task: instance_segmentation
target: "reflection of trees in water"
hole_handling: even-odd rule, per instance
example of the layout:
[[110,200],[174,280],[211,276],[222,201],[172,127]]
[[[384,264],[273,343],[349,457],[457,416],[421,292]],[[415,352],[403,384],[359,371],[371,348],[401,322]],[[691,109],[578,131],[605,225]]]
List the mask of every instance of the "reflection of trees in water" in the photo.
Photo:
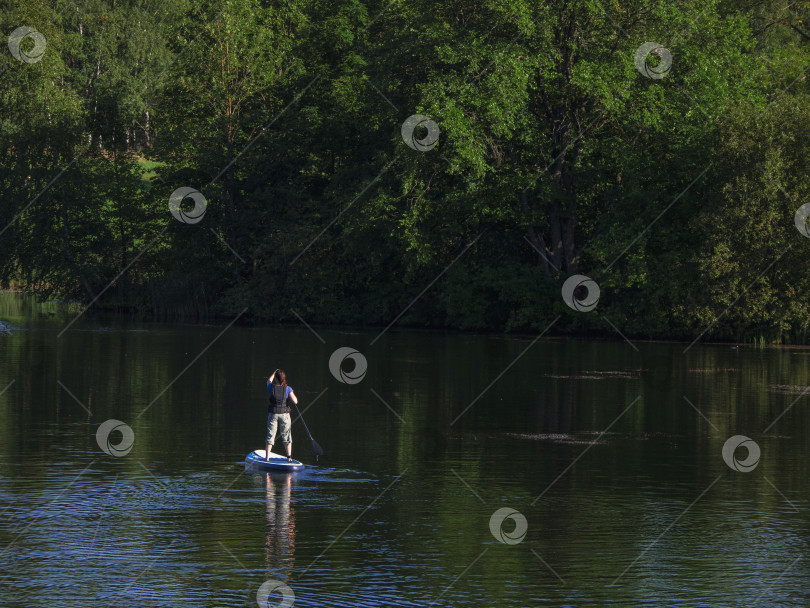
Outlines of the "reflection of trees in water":
[[295,521],[294,510],[291,505],[292,474],[281,474],[273,475],[265,472],[266,500],[265,516],[266,520],[265,545],[265,559],[268,575],[275,578],[286,578],[291,576],[294,562],[295,538]]
[[536,405],[534,411],[532,428],[534,432],[552,433],[567,433],[571,431],[571,425],[577,401],[578,383],[567,379],[545,379],[539,385],[539,389],[536,399]]

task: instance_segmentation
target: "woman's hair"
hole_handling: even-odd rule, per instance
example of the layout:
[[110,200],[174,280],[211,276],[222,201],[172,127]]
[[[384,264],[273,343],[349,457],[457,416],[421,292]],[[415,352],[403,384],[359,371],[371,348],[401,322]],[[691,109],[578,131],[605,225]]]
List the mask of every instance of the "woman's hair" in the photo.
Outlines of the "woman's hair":
[[284,370],[278,369],[275,374],[274,381],[275,384],[286,384],[286,374]]

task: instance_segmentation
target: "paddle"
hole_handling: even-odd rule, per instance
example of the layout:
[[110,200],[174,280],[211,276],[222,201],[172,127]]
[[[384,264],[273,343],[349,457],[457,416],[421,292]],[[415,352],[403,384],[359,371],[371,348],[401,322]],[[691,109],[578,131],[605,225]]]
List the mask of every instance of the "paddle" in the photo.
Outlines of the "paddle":
[[296,404],[294,404],[296,410],[304,425],[306,431],[311,441],[311,447],[312,453],[316,456],[316,460],[321,454],[322,456],[324,452],[320,445],[315,441],[310,432],[306,424],[301,412]]

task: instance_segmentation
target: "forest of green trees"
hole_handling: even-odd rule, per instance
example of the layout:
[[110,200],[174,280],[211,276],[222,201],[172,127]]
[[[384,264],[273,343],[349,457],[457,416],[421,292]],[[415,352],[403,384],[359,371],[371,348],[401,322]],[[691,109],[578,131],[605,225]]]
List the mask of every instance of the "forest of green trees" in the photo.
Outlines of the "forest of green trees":
[[[617,335],[692,340],[708,328],[705,338],[805,342],[810,338],[810,241],[794,218],[810,195],[810,110],[806,72],[810,70],[810,1],[467,0],[131,0],[30,0],[1,3],[0,17],[10,50],[0,52],[0,283],[5,287],[157,319],[232,318],[247,307],[243,320],[375,325],[537,332],[562,314],[551,333]],[[592,312],[574,312],[560,294],[566,278],[581,273],[599,285],[600,300]],[[178,188],[202,194],[178,204]],[[652,50],[639,65],[638,51],[647,42]]]

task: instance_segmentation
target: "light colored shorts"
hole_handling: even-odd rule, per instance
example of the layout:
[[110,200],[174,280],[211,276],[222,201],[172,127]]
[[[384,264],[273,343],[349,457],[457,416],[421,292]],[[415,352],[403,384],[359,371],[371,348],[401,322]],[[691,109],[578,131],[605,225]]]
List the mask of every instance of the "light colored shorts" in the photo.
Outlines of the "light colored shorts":
[[267,424],[267,434],[266,443],[270,445],[274,445],[277,428],[278,428],[280,437],[282,443],[287,444],[292,443],[291,432],[291,416],[289,413],[281,414],[276,414],[272,413],[268,415]]

